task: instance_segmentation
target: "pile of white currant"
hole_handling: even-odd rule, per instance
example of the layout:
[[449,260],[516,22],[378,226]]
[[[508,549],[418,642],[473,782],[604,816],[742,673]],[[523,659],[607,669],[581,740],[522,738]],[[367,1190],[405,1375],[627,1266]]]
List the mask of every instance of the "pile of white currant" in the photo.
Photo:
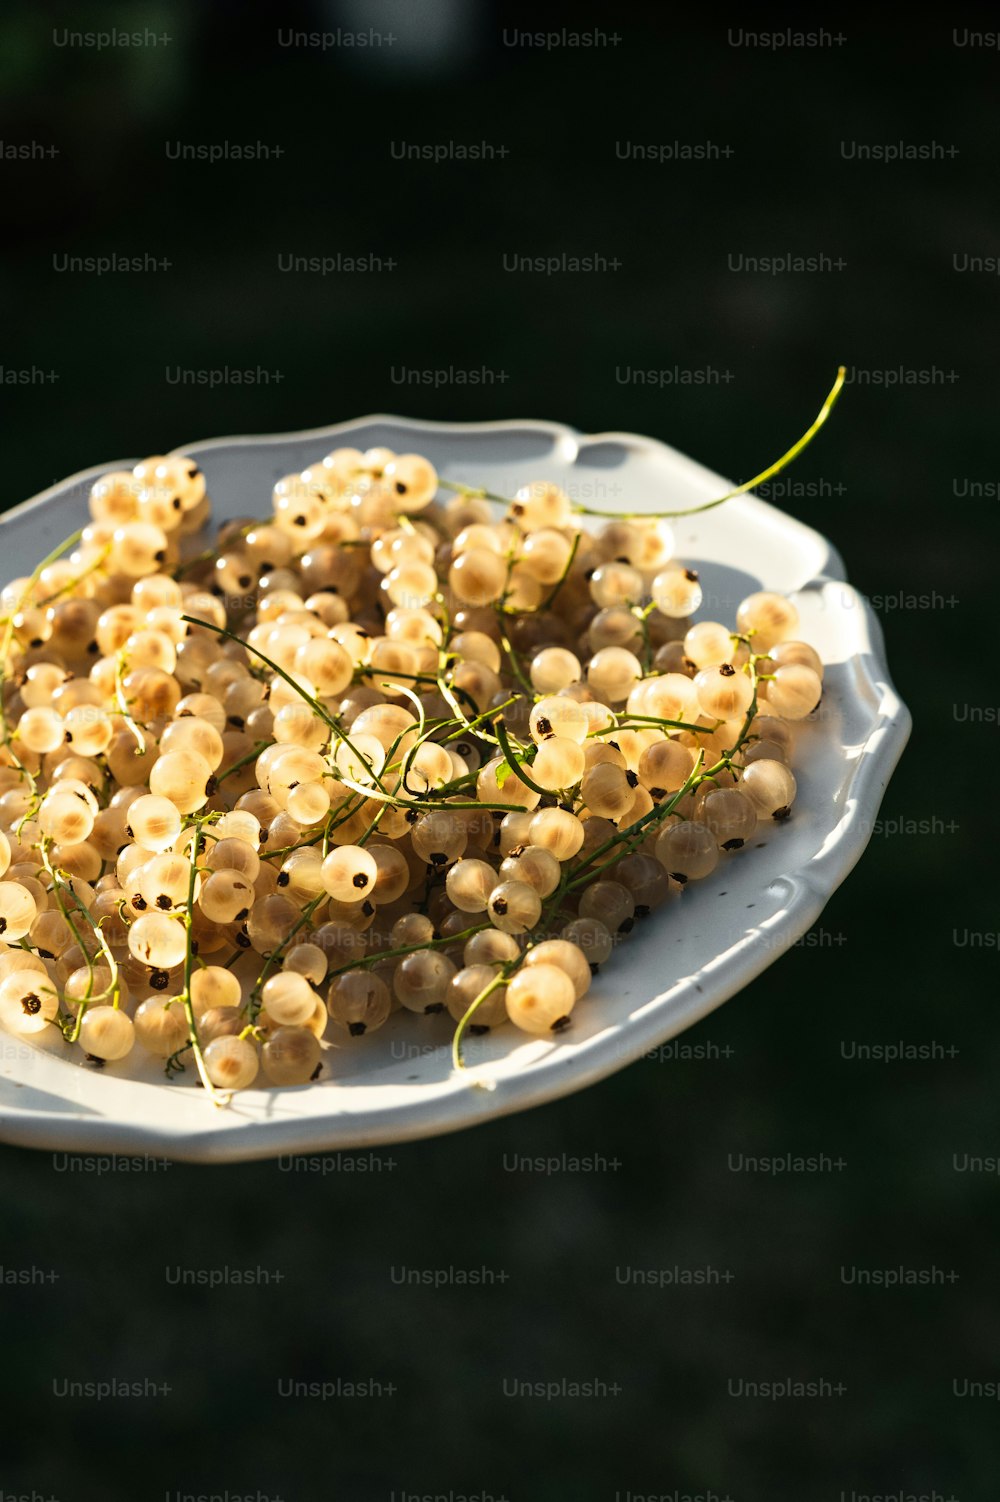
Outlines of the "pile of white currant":
[[702,601],[697,574],[675,560],[668,522],[629,516],[586,532],[565,492],[548,481],[524,486],[498,519],[487,493],[443,482],[423,456],[341,448],[275,487],[271,520],[224,523],[213,550],[191,553],[210,511],[203,472],[186,457],[154,457],[92,486],[89,524],[0,596],[3,684],[0,726],[0,1022],[17,1035],[60,1034],[96,1064],[123,1059],[135,1047],[164,1059],[168,1073],[192,1064],[215,1099],[257,1080],[296,1086],[337,1070],[331,1040],[377,1032],[395,1009],[452,1015],[458,1065],[463,1035],[511,1024],[532,1034],[559,1035],[623,934],[747,843],[759,822],[785,819],[794,800],[793,725],[816,709],[824,670],[815,650],[798,639],[795,605],[772,592],[744,599],[733,624],[689,620]]

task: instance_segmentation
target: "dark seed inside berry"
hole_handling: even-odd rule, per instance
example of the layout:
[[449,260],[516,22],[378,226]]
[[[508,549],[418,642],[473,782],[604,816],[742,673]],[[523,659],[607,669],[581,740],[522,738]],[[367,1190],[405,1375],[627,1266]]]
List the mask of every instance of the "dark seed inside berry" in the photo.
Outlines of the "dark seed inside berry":
[[[368,885],[369,881],[368,875],[362,872],[357,872],[352,879],[352,884],[355,888],[362,889]],[[431,858],[436,860],[436,857]]]

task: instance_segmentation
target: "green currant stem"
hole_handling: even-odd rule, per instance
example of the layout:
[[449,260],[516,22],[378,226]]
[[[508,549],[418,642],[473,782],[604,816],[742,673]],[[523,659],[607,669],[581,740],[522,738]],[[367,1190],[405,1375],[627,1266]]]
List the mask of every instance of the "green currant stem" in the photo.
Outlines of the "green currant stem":
[[502,718],[494,720],[494,727],[507,765],[516,777],[534,791],[545,797],[549,795],[548,791],[535,782],[525,770],[525,764],[523,760],[519,761],[509,739]]
[[534,698],[534,688],[522,667],[518,656],[511,642],[504,623],[504,610],[502,602],[496,609],[501,644],[508,656],[512,672],[527,694]]
[[145,738],[142,731],[134,719],[129,709],[124,690],[123,677],[126,664],[125,652],[123,648],[117,653],[115,672],[115,696],[120,714],[128,726],[136,741],[136,755],[145,755],[147,747]]
[[631,612],[639,624],[642,638],[642,645],[641,664],[644,678],[648,675],[651,667],[652,659],[652,648],[648,617],[650,612],[654,607],[654,601],[646,609],[636,606],[631,607]]
[[462,1042],[466,1030],[476,1012],[486,999],[507,982],[508,976],[523,960],[523,956],[517,961],[510,962],[510,966],[504,966],[500,973],[495,976],[471,1003],[456,1026],[452,1041],[452,1058],[453,1068],[457,1071],[465,1070],[465,1066],[462,1050]]
[[285,937],[266,959],[263,967],[253,987],[249,1001],[250,1021],[255,1021],[260,1009],[260,997],[264,984],[282,958],[292,940],[309,922],[313,914],[323,901],[328,900],[328,894],[324,889],[307,903],[298,919]]
[[[725,764],[723,759],[708,772],[700,773],[705,751],[700,750],[693,769],[679,790],[662,804],[656,805],[632,825],[621,831],[598,847],[571,873],[572,879],[561,885],[557,892],[561,894],[573,890],[590,880],[592,873],[588,870],[599,858],[619,845],[634,839],[639,831],[643,831],[643,838],[647,826],[664,820],[687,793],[703,779],[722,769]],[[630,852],[623,850],[619,856],[604,864],[610,864]]]
[[581,534],[578,530],[574,535],[570,552],[563,570],[560,576],[553,586],[550,592],[537,608],[541,613],[549,610],[558,596],[571,570],[580,545]]
[[[435,684],[440,688],[440,682],[439,677],[431,674],[411,674],[393,670],[391,676],[376,686],[382,688],[392,688],[396,679],[401,681],[394,686],[402,688],[402,681],[418,683]],[[361,666],[356,672],[355,676],[358,682],[365,678],[372,678],[378,670],[369,667]],[[450,685],[451,691],[462,695],[475,710],[475,702],[465,690],[455,685]]]
[[90,564],[79,574],[60,588],[36,602],[36,608],[42,608],[54,602],[75,589],[79,583],[99,570],[106,561],[111,551],[111,547],[109,543],[101,551],[95,560]]
[[[173,579],[178,580],[186,574],[207,563],[213,563],[219,556],[218,549],[202,551],[180,566],[173,572]],[[231,535],[232,542],[239,537],[246,537],[248,533],[255,528],[274,524],[264,519],[251,519],[241,524]]]
[[198,858],[203,834],[200,820],[193,823],[194,833],[189,857],[190,869],[187,901],[183,919],[186,937],[182,992],[179,998],[184,1009],[189,1031],[189,1043],[194,1055],[197,1070],[202,1083],[213,1103],[219,1106],[228,1104],[231,1096],[221,1096],[208,1075],[200,1042],[191,993],[191,983],[194,964],[194,957],[192,933]]
[[371,837],[377,830],[380,823],[390,805],[384,803],[375,815],[371,824],[365,832],[361,835],[357,841],[359,848],[364,846]]
[[227,778],[251,763],[255,763],[258,755],[271,743],[263,740],[256,742],[254,748],[235,762],[225,771],[217,775],[216,784],[221,785]]
[[492,501],[507,506],[512,504],[510,498],[494,493],[483,487],[475,487],[444,479],[439,476],[438,483],[440,488],[452,491],[472,499],[480,498]]
[[[460,724],[458,728],[443,739],[445,744],[453,740],[458,739],[467,734],[478,736],[480,732],[476,728],[483,720],[490,720],[509,706],[517,702],[518,696],[513,694],[501,704],[483,711],[470,721],[466,721],[459,715]],[[488,733],[482,739],[491,739]]]
[[347,736],[318,700],[306,693],[290,674],[262,652],[229,630],[194,617],[184,615],[180,618],[185,622],[208,630],[237,644],[245,650],[252,652],[291,687],[328,726],[333,733],[351,752],[374,778],[378,786],[382,785],[378,775],[365,757],[358,752]]
[[[455,692],[465,692],[452,685],[447,683],[441,671],[435,679],[439,691],[449,705],[455,711],[455,718],[459,721],[462,733],[477,734],[482,738],[488,740],[494,740],[488,731],[482,729],[476,732],[473,728],[475,721],[470,721],[462,710]],[[467,695],[472,703],[473,709],[478,709],[471,697]]]
[[376,951],[331,970],[326,977],[327,982],[346,972],[374,966],[385,961],[391,961],[416,952],[453,946],[463,942],[490,926],[487,922],[482,922],[451,936],[384,951]]
[[589,732],[587,739],[614,735],[620,731],[630,728],[633,722],[643,725],[652,724],[665,728],[703,734],[715,733],[713,728],[682,721],[624,711],[628,719],[600,730]]
[[573,507],[577,514],[623,520],[667,519],[699,514],[724,504],[728,501],[753,490],[782,471],[806,448],[826,421],[836,402],[844,383],[846,372],[845,367],[840,366],[834,383],[813,423],[789,450],[776,461],[751,479],[714,500],[692,507],[660,512],[628,512],[616,510],[604,510],[580,506]]
[[513,550],[507,554],[505,579],[500,597],[494,607],[501,644],[507,654],[512,672],[527,693],[533,696],[533,687],[522,669],[519,658],[511,642],[505,626],[506,602],[509,591],[510,580],[515,560],[515,555]]
[[[404,799],[382,792],[374,788],[366,788],[341,775],[340,779],[342,783],[364,797],[377,801],[381,801],[398,808],[424,810],[427,806],[428,799]],[[449,799],[444,807],[463,810],[499,810],[505,813],[516,812],[529,812],[524,806],[485,802],[458,801]]]
[[[838,398],[846,377],[846,367],[840,366],[834,383],[813,423],[789,450],[777,460],[750,480],[714,500],[694,507],[658,512],[629,512],[616,509],[599,509],[578,505],[572,508],[576,514],[621,520],[666,519],[697,514],[712,509],[754,489],[782,471],[806,448],[826,421]],[[483,498],[507,506],[512,505],[512,500],[481,487],[472,487],[438,478],[440,486],[472,498]]]
[[[86,960],[88,977],[85,997],[79,1001],[74,1025],[69,1033],[64,1033],[70,1043],[78,1040],[84,1014],[92,1001],[101,1001],[110,995],[113,1006],[118,1007],[120,1002],[120,991],[117,964],[99,925],[95,923],[89,912],[70,883],[64,883],[61,875],[52,864],[49,850],[50,840],[42,834],[39,845],[43,866],[51,878],[53,894],[60,912],[66,922]],[[107,960],[112,984],[97,996],[93,997],[94,960],[63,899],[63,894],[67,895],[94,931],[99,945]]]

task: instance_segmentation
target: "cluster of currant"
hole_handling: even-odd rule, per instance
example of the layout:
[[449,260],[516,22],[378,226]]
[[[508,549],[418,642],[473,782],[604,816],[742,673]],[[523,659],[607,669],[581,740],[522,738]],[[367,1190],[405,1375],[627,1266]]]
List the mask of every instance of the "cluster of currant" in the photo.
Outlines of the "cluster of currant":
[[425,457],[343,448],[275,486],[271,519],[225,522],[211,551],[189,553],[209,514],[203,473],[187,458],[155,457],[92,486],[89,525],[0,594],[0,1022],[19,1035],[58,1030],[95,1062],[121,1060],[137,1044],[174,1071],[192,1063],[214,1099],[264,1076],[274,1084],[302,1084],[320,1075],[329,1027],[355,1036],[376,1031],[395,1009],[452,1015],[457,1066],[464,1036],[506,1023],[545,1037],[560,1033],[620,936],[748,841],[759,821],[786,818],[795,796],[791,728],[818,704],[823,670],[815,650],[795,638],[798,614],[789,599],[761,592],[741,603],[734,626],[689,619],[702,602],[697,573],[673,560],[672,530],[664,518],[616,518],[590,533],[561,488],[545,481],[518,490],[497,522],[489,493],[442,481]]

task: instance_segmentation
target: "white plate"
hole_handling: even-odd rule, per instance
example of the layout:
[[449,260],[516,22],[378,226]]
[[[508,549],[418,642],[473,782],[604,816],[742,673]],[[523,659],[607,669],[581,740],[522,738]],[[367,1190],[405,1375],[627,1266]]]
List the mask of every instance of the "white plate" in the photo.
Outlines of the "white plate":
[[[228,1109],[216,1109],[190,1079],[166,1083],[159,1062],[131,1060],[96,1071],[56,1036],[40,1048],[0,1032],[0,1139],[41,1148],[226,1161],[366,1146],[448,1132],[559,1097],[609,1075],[691,1025],[740,990],[808,930],[868,843],[885,786],[907,740],[911,719],[890,682],[879,625],[866,601],[843,581],[844,565],[824,537],[757,498],[745,497],[676,524],[677,555],[700,568],[706,599],[699,616],[732,621],[738,600],[761,586],[794,593],[802,618],[801,635],[817,647],[828,666],[821,709],[798,733],[795,766],[800,791],[790,822],[764,831],[746,850],[723,860],[716,873],[640,924],[607,964],[560,1042],[533,1040],[509,1028],[466,1044],[467,1074],[451,1072],[448,1020],[396,1014],[379,1034],[332,1048],[321,1081],[300,1089],[244,1091]],[[608,509],[677,509],[723,494],[729,483],[657,441],[619,432],[586,437],[549,422],[442,424],[376,416],[324,429],[287,435],[225,439],[183,447],[205,470],[215,518],[268,514],[271,484],[343,444],[424,452],[444,476],[509,495],[528,479],[556,479],[578,501]],[[86,494],[94,477],[131,460],[84,471],[3,516],[0,526],[4,579],[30,572],[42,556],[86,520]]]

